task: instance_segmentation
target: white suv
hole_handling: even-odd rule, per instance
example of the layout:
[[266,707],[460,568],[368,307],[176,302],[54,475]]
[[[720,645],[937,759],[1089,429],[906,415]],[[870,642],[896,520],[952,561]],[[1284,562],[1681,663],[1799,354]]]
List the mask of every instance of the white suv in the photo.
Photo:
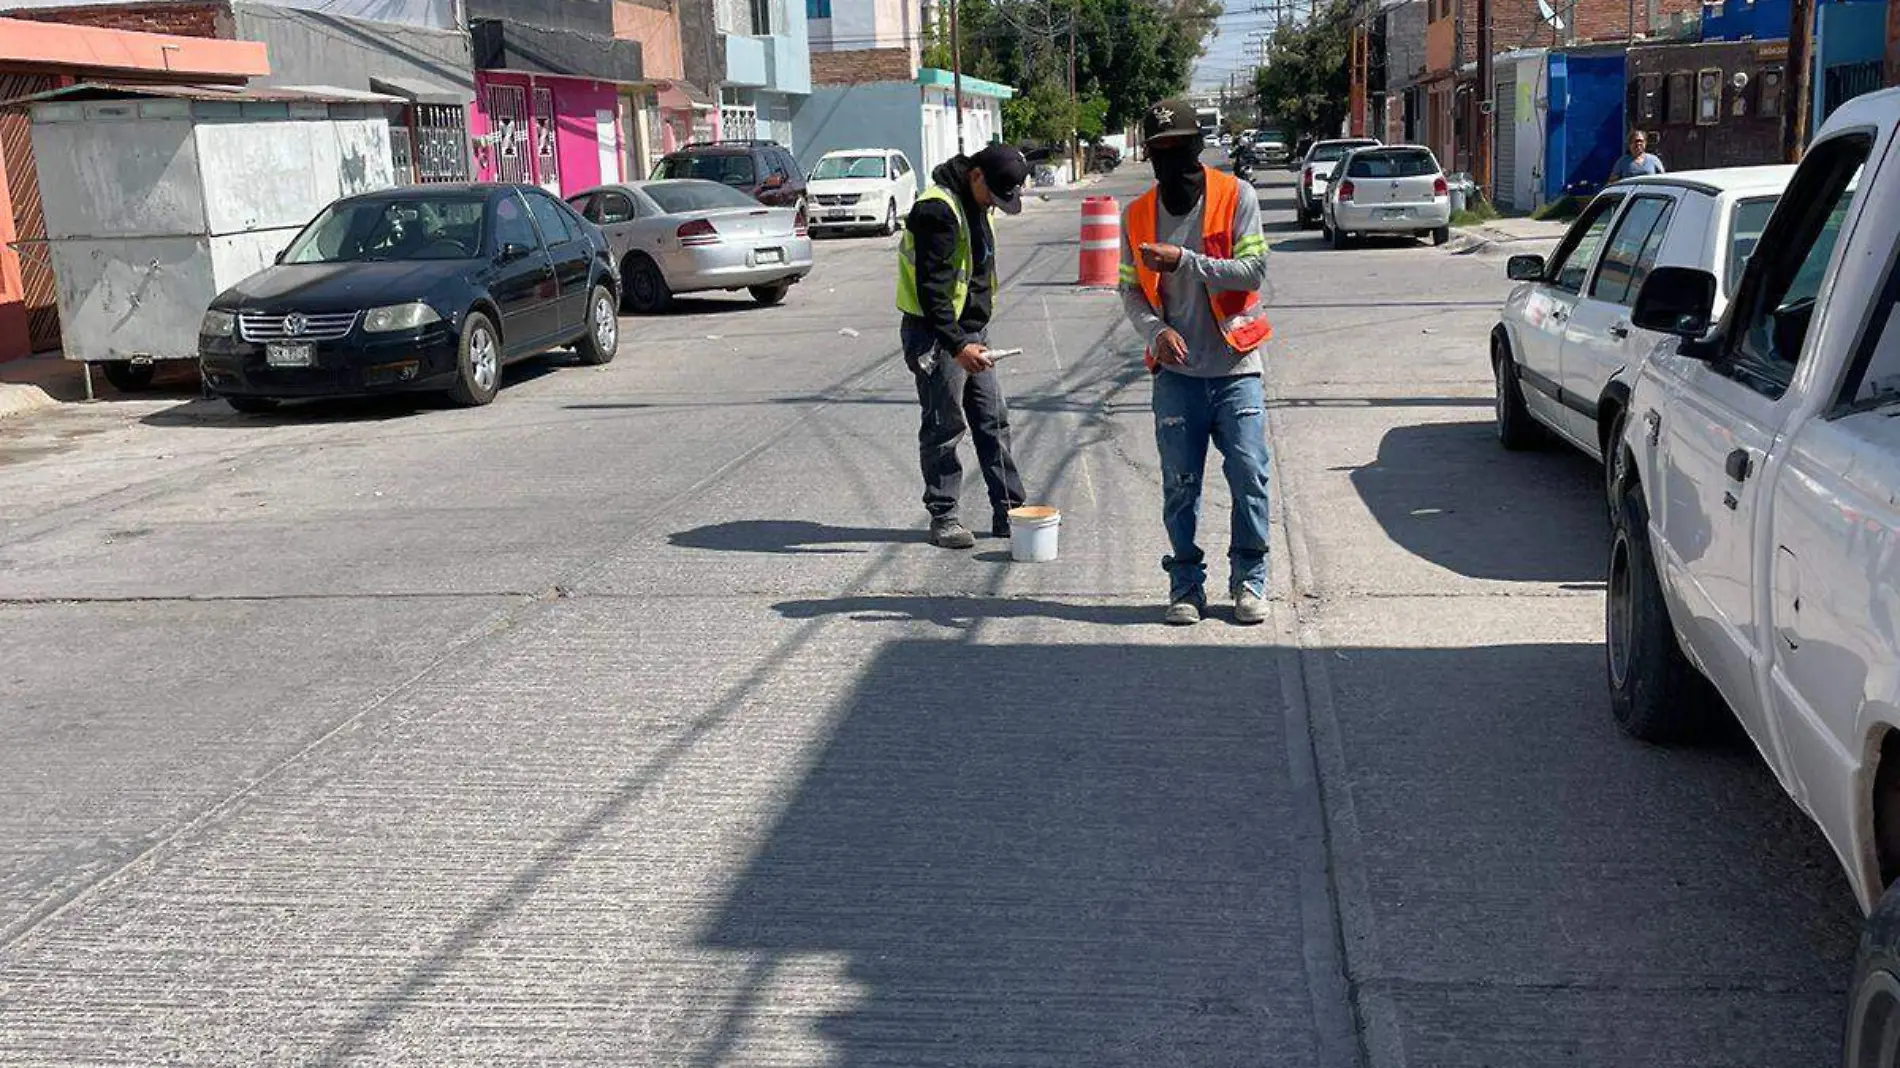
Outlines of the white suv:
[[807,182],[811,205],[807,224],[814,231],[855,228],[874,228],[886,235],[894,233],[908,214],[918,192],[918,178],[905,154],[895,149],[856,149],[827,152],[811,169]]

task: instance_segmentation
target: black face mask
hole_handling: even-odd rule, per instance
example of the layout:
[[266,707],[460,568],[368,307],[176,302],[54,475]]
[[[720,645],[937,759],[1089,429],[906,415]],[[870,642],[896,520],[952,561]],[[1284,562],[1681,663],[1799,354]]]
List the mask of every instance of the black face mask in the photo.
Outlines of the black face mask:
[[1201,149],[1197,143],[1151,148],[1150,159],[1163,205],[1171,215],[1186,215],[1203,196],[1205,185],[1205,173],[1200,162]]

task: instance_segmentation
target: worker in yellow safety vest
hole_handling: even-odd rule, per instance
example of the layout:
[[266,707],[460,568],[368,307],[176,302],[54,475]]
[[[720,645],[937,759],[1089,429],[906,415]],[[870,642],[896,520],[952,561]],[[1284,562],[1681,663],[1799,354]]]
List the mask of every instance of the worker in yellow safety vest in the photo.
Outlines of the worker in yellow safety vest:
[[1232,496],[1229,584],[1236,623],[1257,624],[1266,620],[1265,588],[1268,576],[1268,460],[1261,354],[1273,331],[1260,303],[1268,252],[1253,186],[1202,162],[1206,147],[1191,103],[1167,99],[1144,112],[1141,134],[1157,183],[1123,212],[1120,285],[1126,316],[1147,345],[1145,359],[1152,376],[1156,436],[1163,477],[1163,521],[1172,547],[1163,564],[1171,583],[1165,622],[1182,626],[1199,622],[1207,611],[1205,558],[1196,541],[1202,482],[1210,440],[1222,457],[1222,470]]
[[988,218],[993,208],[1013,215],[1021,210],[1020,191],[1031,171],[1020,150],[996,143],[969,157],[958,155],[934,169],[931,186],[919,196],[908,214],[899,249],[897,307],[903,313],[900,334],[906,362],[913,375],[921,410],[919,449],[932,544],[951,549],[971,549],[976,538],[958,518],[963,473],[957,447],[966,430],[971,434],[992,507],[992,534],[1009,536],[1009,510],[1024,503],[1024,489],[1012,456],[1007,404],[988,355],[987,334],[997,290],[994,236]]

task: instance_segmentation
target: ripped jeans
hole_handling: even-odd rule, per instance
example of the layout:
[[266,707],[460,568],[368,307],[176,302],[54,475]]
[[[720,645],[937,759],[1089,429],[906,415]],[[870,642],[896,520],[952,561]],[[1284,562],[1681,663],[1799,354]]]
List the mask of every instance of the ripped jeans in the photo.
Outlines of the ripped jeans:
[[1256,374],[1200,379],[1163,369],[1153,376],[1153,403],[1157,444],[1163,475],[1163,519],[1173,552],[1162,562],[1170,577],[1170,601],[1203,593],[1206,574],[1205,557],[1196,542],[1203,476],[1210,439],[1222,456],[1222,470],[1232,496],[1229,590],[1244,588],[1264,595],[1268,577],[1269,519],[1268,499],[1269,465],[1262,379]]

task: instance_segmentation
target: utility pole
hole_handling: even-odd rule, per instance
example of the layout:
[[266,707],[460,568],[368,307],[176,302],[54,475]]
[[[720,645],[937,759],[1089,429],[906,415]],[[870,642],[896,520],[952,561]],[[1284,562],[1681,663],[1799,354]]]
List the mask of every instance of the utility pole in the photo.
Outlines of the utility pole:
[[960,34],[958,16],[958,0],[948,0],[952,57],[953,92],[958,155],[968,154],[966,147],[961,68]]
[[1075,1],[1072,7],[1069,23],[1068,46],[1068,84],[1071,115],[1069,149],[1072,166],[1072,174],[1081,174],[1084,168],[1079,146],[1079,116],[1076,68],[1077,58],[1077,22],[1079,18],[1079,0]]
[[1493,63],[1491,0],[1477,0],[1476,46],[1477,50],[1477,137],[1474,164],[1476,182],[1481,195],[1488,199],[1493,199],[1492,176],[1493,141],[1496,134],[1494,126],[1497,102],[1492,98],[1496,90]]
[[1789,163],[1798,163],[1806,144],[1811,106],[1811,77],[1812,31],[1814,19],[1814,0],[1793,0],[1791,7],[1783,128],[1783,144],[1784,160]]

